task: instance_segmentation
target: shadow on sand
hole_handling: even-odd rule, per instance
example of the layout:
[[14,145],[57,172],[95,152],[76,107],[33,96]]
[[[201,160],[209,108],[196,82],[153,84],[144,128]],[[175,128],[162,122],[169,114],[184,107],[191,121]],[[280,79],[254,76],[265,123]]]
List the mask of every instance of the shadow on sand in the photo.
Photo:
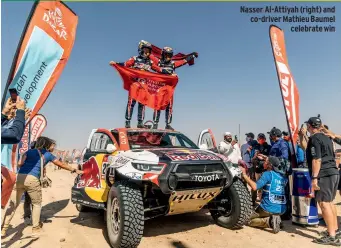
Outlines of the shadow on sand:
[[[48,204],[42,207],[41,215],[45,223],[48,222],[52,222],[51,218],[67,218],[67,216],[56,217],[55,215],[59,212],[63,210],[68,204],[69,203],[69,199],[63,199],[65,200],[56,201]],[[5,248],[9,247],[19,240],[28,239],[32,239],[25,245],[20,247],[31,247],[32,243],[33,243],[38,239],[37,237],[27,236],[24,237],[23,232],[24,228],[26,227],[24,223],[22,223],[14,228],[9,228],[6,236],[10,236],[14,233],[16,234],[8,241],[2,242],[1,246]]]

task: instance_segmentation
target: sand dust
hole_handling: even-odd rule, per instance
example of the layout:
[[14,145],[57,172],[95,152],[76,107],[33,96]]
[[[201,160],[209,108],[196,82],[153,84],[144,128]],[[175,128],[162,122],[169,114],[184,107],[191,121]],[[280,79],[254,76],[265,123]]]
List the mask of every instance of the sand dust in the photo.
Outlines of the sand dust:
[[[235,231],[225,229],[214,224],[209,213],[204,211],[196,213],[157,218],[146,222],[144,236],[139,248],[150,248],[195,248],[208,247],[221,248],[225,247],[280,248],[297,247],[306,248],[322,247],[311,242],[312,238],[317,237],[317,232],[326,229],[322,227],[315,228],[311,227],[306,228],[293,225],[288,221],[284,223],[284,230],[277,234],[273,234],[269,231],[246,227],[241,230]],[[24,227],[22,216],[23,210],[21,205],[12,221],[12,227],[8,231],[8,236],[2,240],[2,247],[63,248],[75,248],[110,247],[107,241],[106,228],[102,212],[95,211],[80,214],[70,200],[72,187],[75,176],[64,170],[58,170],[54,171],[52,165],[48,169],[48,175],[53,181],[52,188],[43,189],[43,202],[42,217],[44,221],[44,232],[37,238],[31,237],[31,227]],[[339,195],[336,202],[339,214],[341,216],[340,199]]]

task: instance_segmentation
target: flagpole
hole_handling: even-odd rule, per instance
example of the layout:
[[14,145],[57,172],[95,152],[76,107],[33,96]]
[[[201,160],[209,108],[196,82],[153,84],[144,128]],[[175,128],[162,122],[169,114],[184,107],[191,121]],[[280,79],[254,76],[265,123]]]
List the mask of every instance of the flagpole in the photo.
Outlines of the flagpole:
[[240,123],[239,125],[238,138],[238,143],[240,147]]

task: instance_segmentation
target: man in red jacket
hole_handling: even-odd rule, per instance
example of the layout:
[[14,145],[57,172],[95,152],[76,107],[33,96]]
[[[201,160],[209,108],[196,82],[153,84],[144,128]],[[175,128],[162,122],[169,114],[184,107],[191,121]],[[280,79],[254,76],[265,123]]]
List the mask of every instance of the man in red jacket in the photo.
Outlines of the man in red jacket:
[[[174,61],[172,60],[173,54],[173,49],[169,47],[164,47],[162,50],[161,54],[161,58],[160,60],[154,56],[151,57],[151,60],[156,64],[162,69],[161,73],[167,74],[171,74],[175,73],[175,69],[180,67],[186,64],[195,57],[199,57],[197,53],[188,56],[186,59]],[[165,113],[166,125],[166,129],[174,130],[171,126],[172,118],[173,102],[173,98],[172,98],[166,109]],[[160,117],[161,110],[154,110],[153,118],[154,126],[153,128],[156,129],[158,128],[158,124]]]
[[[124,66],[142,70],[146,71],[150,71],[152,70],[161,73],[167,74],[166,70],[159,67],[150,59],[150,55],[152,50],[152,45],[148,42],[141,40],[138,46],[138,56],[134,56],[130,58],[130,59],[123,63],[116,63],[123,66]],[[131,128],[130,123],[133,112],[134,107],[137,101],[129,95],[127,104],[125,117],[126,121],[125,126],[127,128]],[[137,128],[144,128],[143,122],[145,113],[145,106],[139,102],[138,105],[138,123]],[[117,62],[111,61],[110,64],[111,66]]]

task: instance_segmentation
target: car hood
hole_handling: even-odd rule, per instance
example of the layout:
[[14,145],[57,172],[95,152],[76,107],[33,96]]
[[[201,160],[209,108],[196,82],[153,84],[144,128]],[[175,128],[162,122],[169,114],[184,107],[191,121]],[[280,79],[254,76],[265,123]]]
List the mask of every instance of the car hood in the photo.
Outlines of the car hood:
[[154,148],[152,149],[139,149],[126,151],[123,155],[129,159],[141,161],[158,162],[161,160],[166,161],[222,161],[222,158],[218,155],[208,151],[198,149],[182,148]]

